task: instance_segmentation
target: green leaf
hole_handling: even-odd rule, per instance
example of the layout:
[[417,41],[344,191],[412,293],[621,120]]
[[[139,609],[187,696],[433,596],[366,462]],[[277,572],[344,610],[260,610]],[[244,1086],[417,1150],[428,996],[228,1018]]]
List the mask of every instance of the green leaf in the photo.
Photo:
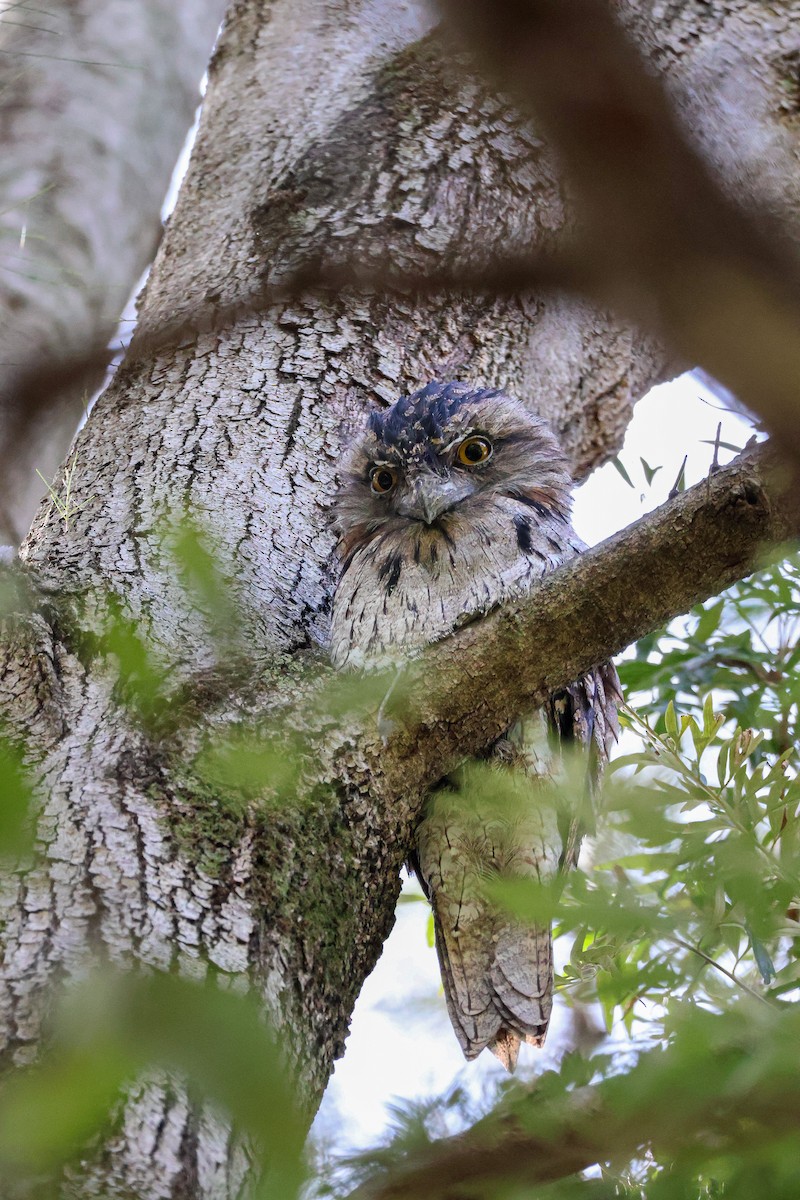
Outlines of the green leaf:
[[723,598],[703,609],[701,616],[694,633],[696,640],[704,643],[718,629],[722,615],[725,609],[725,602]]
[[80,1153],[87,1140],[108,1129],[108,1111],[127,1085],[140,1074],[162,1069],[175,1074],[229,1114],[237,1128],[250,1136],[266,1170],[262,1194],[293,1198],[304,1178],[301,1154],[306,1125],[275,1038],[266,1026],[260,1006],[252,1000],[218,988],[213,980],[204,986],[169,975],[123,976],[104,974],[73,990],[62,1004],[49,1045],[37,1065],[7,1078],[0,1089],[0,1160],[4,1178],[56,1170]]
[[745,927],[759,972],[765,985],[769,984],[777,975],[773,961],[764,944],[753,932],[749,925]]
[[238,802],[256,799],[270,805],[286,803],[287,798],[295,799],[302,765],[300,747],[287,740],[267,739],[266,734],[243,728],[231,730],[224,738],[208,745],[193,762],[193,773],[226,802],[235,806]]
[[607,1033],[611,1033],[613,1027],[616,1004],[615,997],[611,994],[598,990],[598,998],[601,1008]]
[[26,771],[22,751],[9,740],[0,736],[0,856],[16,857],[29,853],[33,843],[33,824],[30,817],[33,799],[32,789]]
[[195,609],[203,613],[208,620],[215,638],[220,645],[235,640],[239,625],[238,611],[232,602],[230,586],[221,574],[210,537],[191,519],[185,518],[168,539],[170,549],[178,574]]
[[564,877],[559,876],[554,881],[547,883],[528,878],[498,878],[487,881],[486,890],[493,903],[505,909],[522,921],[537,924],[549,924],[557,916]]
[[642,456],[640,460],[645,477],[648,486],[650,486],[655,476],[662,468],[661,466],[651,467]]
[[689,456],[685,456],[677,477],[670,491],[670,496],[684,491],[686,486],[685,477],[685,473],[687,458]]
[[707,743],[707,739],[701,731],[694,717],[690,717],[688,725],[698,760]]
[[618,665],[618,671],[624,691],[643,690],[653,687],[663,670],[662,662],[654,662],[630,659],[621,661]]
[[699,439],[700,444],[706,444],[723,448],[736,453],[741,453],[743,447],[737,445],[726,441],[713,439]]
[[677,718],[673,702],[670,700],[665,713],[664,718],[665,727],[668,735],[677,742],[680,736]]
[[435,923],[432,909],[429,914],[426,926],[426,941],[429,948],[433,948],[435,945]]
[[730,752],[731,743],[728,741],[724,741],[720,748],[717,763],[717,774],[720,781],[724,784],[727,780],[727,776],[728,756]]
[[153,722],[164,711],[166,703],[166,673],[156,662],[149,646],[136,621],[124,612],[122,603],[116,596],[109,596],[107,603],[107,623],[105,632],[101,639],[101,649],[116,658],[119,678],[118,688],[122,698],[129,708],[147,724]]
[[619,457],[615,456],[611,461],[613,465],[625,482],[634,490],[635,486]]
[[714,736],[719,725],[719,722],[713,708],[713,697],[710,692],[706,697],[703,704],[703,732],[706,738],[709,739]]

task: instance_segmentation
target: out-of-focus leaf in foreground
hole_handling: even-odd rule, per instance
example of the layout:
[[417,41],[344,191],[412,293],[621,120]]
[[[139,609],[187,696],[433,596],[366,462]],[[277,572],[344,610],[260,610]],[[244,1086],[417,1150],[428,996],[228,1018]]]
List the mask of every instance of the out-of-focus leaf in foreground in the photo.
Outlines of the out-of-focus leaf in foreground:
[[225,803],[235,808],[249,800],[256,798],[261,805],[277,806],[294,799],[302,766],[302,747],[290,739],[278,740],[242,727],[210,742],[194,761],[193,770],[196,776],[223,798]]
[[230,581],[224,578],[219,566],[220,556],[215,550],[212,538],[196,521],[186,517],[169,529],[166,536],[169,552],[194,611],[203,613],[208,621],[218,647],[228,647],[236,642],[240,629],[239,613],[234,602]]
[[15,744],[0,733],[0,859],[21,856],[31,849],[33,838],[33,826],[31,818],[32,790],[21,751]]
[[104,634],[97,644],[102,653],[112,655],[116,661],[117,677],[116,691],[131,713],[135,714],[146,726],[152,726],[160,719],[166,709],[167,673],[159,664],[137,622],[126,614],[120,601],[115,596],[108,596]]
[[141,1073],[167,1072],[195,1098],[200,1096],[230,1116],[237,1131],[246,1137],[262,1169],[262,1194],[290,1198],[296,1194],[304,1175],[301,1155],[306,1123],[298,1109],[286,1067],[257,1006],[250,999],[220,990],[215,984],[201,985],[163,974],[122,976],[99,975],[69,992],[60,1006],[48,1047],[40,1062],[6,1080],[0,1089],[0,1171],[8,1179],[54,1174],[83,1151],[92,1138],[108,1129],[109,1115],[123,1092]]

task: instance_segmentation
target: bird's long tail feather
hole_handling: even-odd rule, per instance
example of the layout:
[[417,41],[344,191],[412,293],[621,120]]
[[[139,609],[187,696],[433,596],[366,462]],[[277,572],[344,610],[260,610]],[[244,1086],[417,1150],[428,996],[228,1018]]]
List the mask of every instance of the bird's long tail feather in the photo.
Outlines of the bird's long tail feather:
[[434,899],[434,920],[437,946],[447,1007],[456,1035],[467,1059],[472,1060],[487,1046],[510,1072],[514,1070],[521,1041],[540,1047],[545,1038],[552,1008],[553,969],[552,964],[552,939],[549,927],[523,925],[500,914],[493,920],[484,917],[456,928],[438,915]]

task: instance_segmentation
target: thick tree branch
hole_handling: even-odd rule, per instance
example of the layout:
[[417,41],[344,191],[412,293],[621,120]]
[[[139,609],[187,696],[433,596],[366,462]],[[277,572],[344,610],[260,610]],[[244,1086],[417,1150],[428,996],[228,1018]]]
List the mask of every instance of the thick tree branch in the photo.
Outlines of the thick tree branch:
[[403,697],[411,717],[389,738],[381,768],[386,775],[396,763],[398,787],[423,786],[442,776],[442,764],[480,750],[526,709],[543,702],[547,696],[644,635],[758,568],[768,550],[800,535],[800,508],[770,447],[764,446],[743,453],[732,463],[548,577],[528,599],[500,609],[430,648],[412,673]]

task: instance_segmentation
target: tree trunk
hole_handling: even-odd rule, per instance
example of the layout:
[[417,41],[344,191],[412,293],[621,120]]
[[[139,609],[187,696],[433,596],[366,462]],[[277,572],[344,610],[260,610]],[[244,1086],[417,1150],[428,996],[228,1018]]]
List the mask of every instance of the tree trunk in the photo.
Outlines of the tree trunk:
[[[203,313],[202,331],[155,355],[135,351],[97,404],[76,445],[67,519],[44,504],[22,552],[43,601],[37,615],[15,620],[2,649],[0,712],[42,762],[41,858],[9,881],[2,1002],[6,1055],[18,1064],[33,1058],[52,983],[103,957],[124,966],[139,962],[202,977],[212,968],[258,992],[285,1041],[310,1113],[343,1046],[352,1005],[392,923],[400,866],[419,797],[410,794],[390,819],[369,791],[369,762],[352,755],[349,789],[339,786],[330,760],[308,765],[298,799],[268,808],[256,800],[243,815],[228,810],[192,765],[205,737],[255,717],[268,735],[304,690],[301,667],[325,641],[334,566],[328,517],[340,453],[368,409],[437,376],[504,386],[554,423],[580,476],[618,448],[634,400],[666,370],[658,347],[578,303],[529,295],[509,298],[451,295],[421,301],[375,294],[306,294],[226,323],[214,313],[314,262],[393,263],[417,271],[554,243],[570,222],[549,155],[533,130],[440,44],[426,6],[371,0],[243,0],[234,8],[217,50],[193,160],[143,299],[139,342],[166,322]],[[224,1126],[189,1102],[180,1087],[139,1087],[113,1140],[69,1185],[75,1195],[239,1195],[247,1168]],[[676,96],[691,95],[698,63],[729,48],[744,63],[742,16],[721,2],[699,8],[694,39],[683,36],[687,6],[659,6],[658,28],[637,17],[637,35],[669,66]],[[168,673],[171,704],[186,720],[143,723],[119,686],[119,661],[97,638],[109,624],[109,596],[137,626]],[[176,564],[169,525],[188,514],[208,532],[236,614],[236,635]],[[789,139],[778,76],[759,60],[751,75],[764,137]],[[774,18],[775,53],[786,29]],[[715,112],[702,117],[712,140]]]
[[[131,6],[123,0],[99,4],[94,0],[62,1],[42,11],[15,4],[5,12],[0,27],[4,79],[0,95],[0,218],[6,266],[0,296],[0,396],[9,395],[17,370],[48,357],[64,357],[106,347],[135,282],[151,260],[161,232],[160,211],[177,156],[199,100],[199,82],[225,8],[224,0],[151,0]],[[44,491],[36,467],[49,479],[58,467],[72,439],[84,404],[103,380],[102,363],[87,368],[28,424],[24,440],[16,423],[25,416],[0,403],[0,456],[7,457],[14,434],[13,465],[6,461],[0,477],[0,542],[20,543]]]

